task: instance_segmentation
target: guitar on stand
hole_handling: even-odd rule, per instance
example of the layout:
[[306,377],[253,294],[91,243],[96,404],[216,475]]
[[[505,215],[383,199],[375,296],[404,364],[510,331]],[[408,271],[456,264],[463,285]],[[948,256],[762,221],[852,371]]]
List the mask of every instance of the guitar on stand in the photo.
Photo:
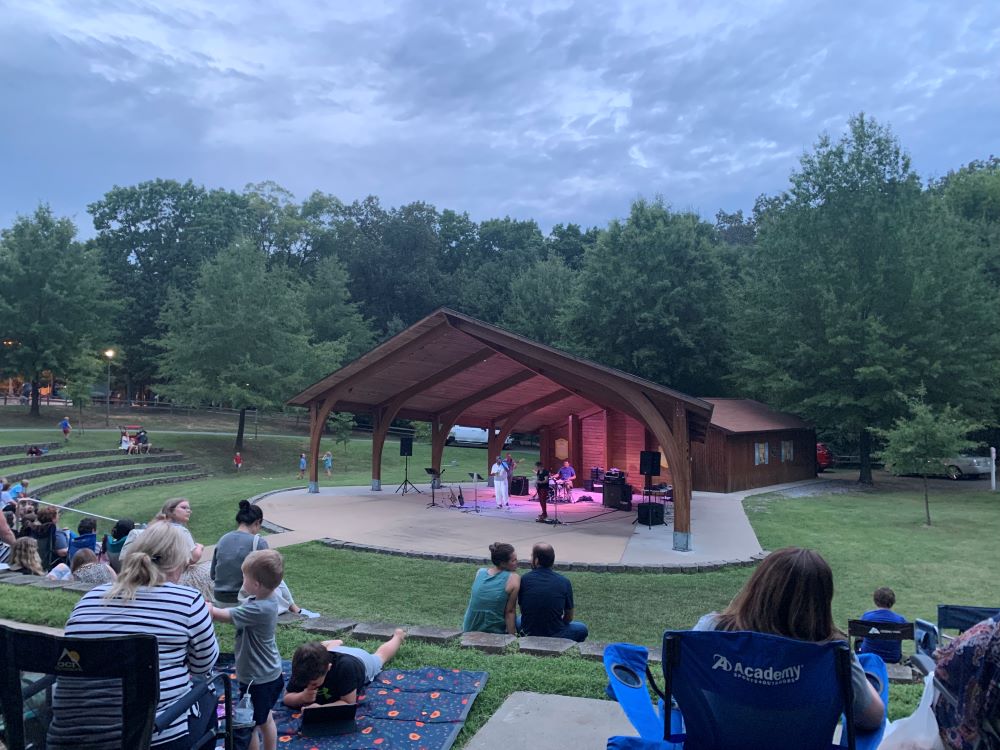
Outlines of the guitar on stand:
[[479,473],[471,472],[467,474],[474,483],[474,508],[465,508],[463,512],[470,512],[481,513],[478,504],[478,482],[485,480]]

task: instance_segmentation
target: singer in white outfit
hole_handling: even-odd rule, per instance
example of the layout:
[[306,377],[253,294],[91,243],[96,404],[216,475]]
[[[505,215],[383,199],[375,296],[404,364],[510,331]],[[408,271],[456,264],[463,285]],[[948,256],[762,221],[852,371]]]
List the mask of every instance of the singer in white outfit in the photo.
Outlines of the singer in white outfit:
[[508,470],[506,465],[503,461],[501,456],[497,456],[495,462],[492,466],[490,473],[493,478],[497,509],[509,508]]

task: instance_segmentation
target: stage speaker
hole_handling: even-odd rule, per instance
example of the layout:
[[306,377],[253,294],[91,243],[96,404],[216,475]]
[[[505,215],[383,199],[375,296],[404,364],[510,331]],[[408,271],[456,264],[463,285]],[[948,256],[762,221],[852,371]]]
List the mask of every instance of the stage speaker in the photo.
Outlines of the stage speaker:
[[640,503],[637,505],[638,515],[638,523],[641,525],[663,525],[664,521],[664,505],[657,503],[648,503]]
[[645,476],[659,476],[660,472],[660,465],[661,457],[659,451],[642,451],[640,455],[640,473]]
[[409,457],[413,455],[413,437],[400,437],[400,457]]
[[527,476],[516,475],[511,478],[510,487],[510,494],[514,496],[527,496],[529,493],[529,481]]
[[632,487],[630,485],[608,484],[603,485],[602,500],[605,507],[627,510],[631,510]]

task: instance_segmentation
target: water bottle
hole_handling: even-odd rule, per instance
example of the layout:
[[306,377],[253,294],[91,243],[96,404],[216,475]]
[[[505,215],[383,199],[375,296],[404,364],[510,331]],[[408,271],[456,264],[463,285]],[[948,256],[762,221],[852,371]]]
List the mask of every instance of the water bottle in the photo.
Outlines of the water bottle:
[[254,711],[250,693],[246,692],[237,705],[234,712],[234,726],[245,727],[253,726],[253,715]]

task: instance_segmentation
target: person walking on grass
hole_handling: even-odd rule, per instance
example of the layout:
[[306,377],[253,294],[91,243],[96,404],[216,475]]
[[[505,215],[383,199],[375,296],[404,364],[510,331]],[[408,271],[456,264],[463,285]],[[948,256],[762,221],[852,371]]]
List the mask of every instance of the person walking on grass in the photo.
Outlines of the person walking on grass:
[[62,420],[59,424],[60,429],[61,429],[64,437],[64,441],[68,442],[70,433],[72,429],[68,416],[64,416]]
[[300,453],[299,462],[299,468],[298,479],[304,479],[305,473],[307,466],[307,459],[305,453]]
[[237,451],[234,456],[233,463],[238,474],[243,464],[243,460],[239,451]]
[[[242,563],[242,587],[250,596],[246,602],[232,608],[221,608],[209,605],[213,621],[232,623],[236,628],[235,648],[237,677],[241,697],[249,692],[253,706],[253,726],[249,738],[237,735],[237,747],[252,750],[275,750],[277,743],[277,731],[271,709],[283,691],[282,663],[275,639],[278,614],[278,606],[273,595],[283,578],[283,558],[277,550],[262,549],[250,553]],[[259,728],[263,742],[259,744],[257,734]]]
[[325,471],[327,477],[332,477],[333,459],[332,452],[326,451],[323,457],[323,463]]

